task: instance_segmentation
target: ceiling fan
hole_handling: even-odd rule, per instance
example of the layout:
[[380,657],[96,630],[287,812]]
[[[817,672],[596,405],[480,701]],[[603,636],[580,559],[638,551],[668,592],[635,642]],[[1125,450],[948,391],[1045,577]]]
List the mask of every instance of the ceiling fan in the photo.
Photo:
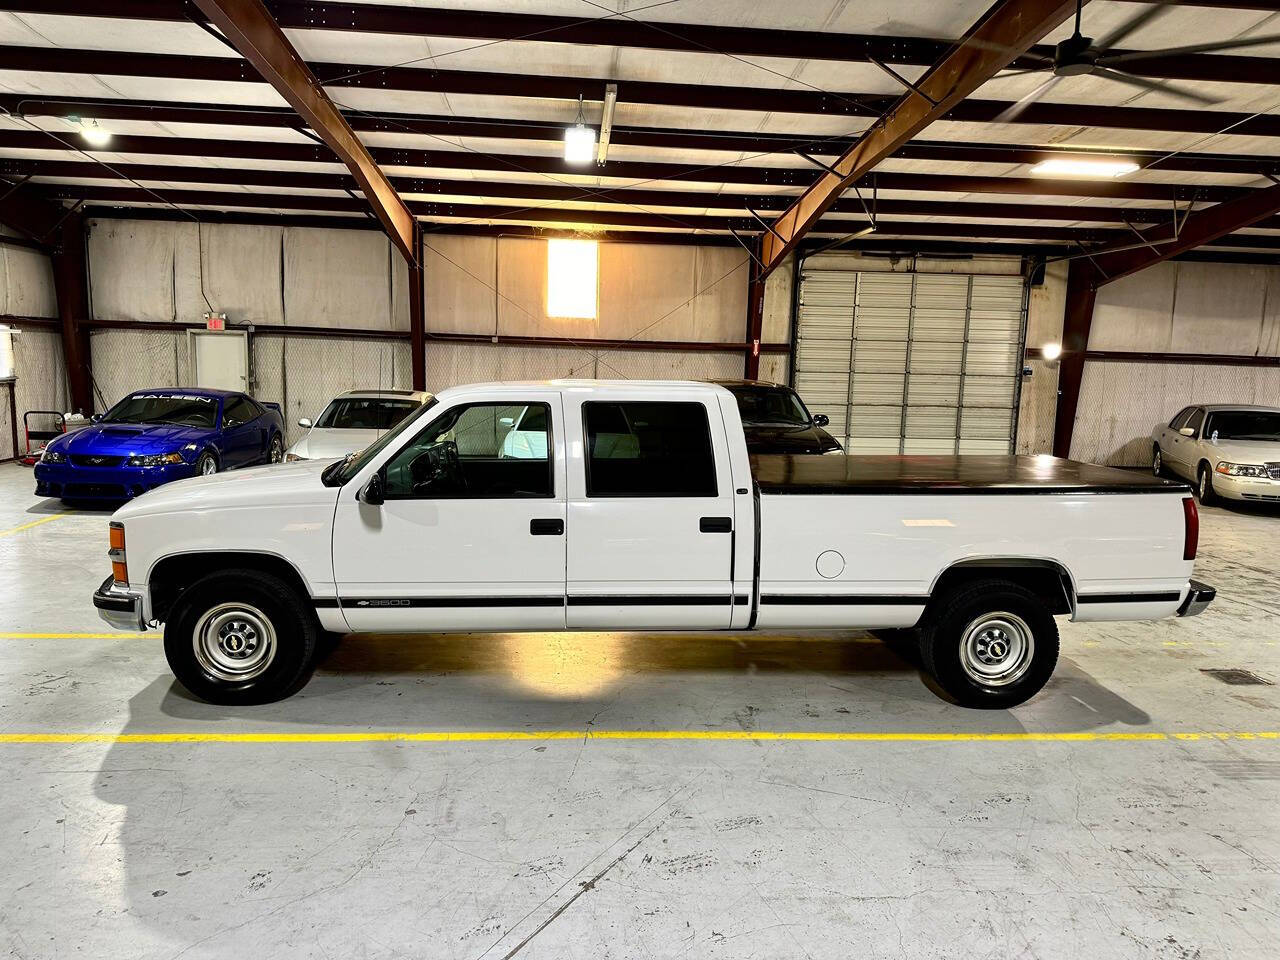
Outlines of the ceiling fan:
[[1000,77],[1049,71],[1052,75],[996,117],[995,122],[1012,122],[1033,103],[1042,98],[1064,77],[1087,75],[1097,76],[1149,91],[1163,92],[1200,105],[1215,104],[1219,100],[1179,86],[1134,75],[1121,68],[1127,64],[1146,59],[1228,50],[1279,42],[1280,35],[1242,38],[1170,48],[1112,53],[1115,46],[1135,31],[1165,13],[1173,4],[1169,1],[1154,4],[1118,26],[1103,37],[1096,40],[1081,33],[1082,0],[1077,0],[1074,33],[1056,45],[1052,57],[1025,53],[1019,60],[1040,60],[1036,66],[1003,72]]

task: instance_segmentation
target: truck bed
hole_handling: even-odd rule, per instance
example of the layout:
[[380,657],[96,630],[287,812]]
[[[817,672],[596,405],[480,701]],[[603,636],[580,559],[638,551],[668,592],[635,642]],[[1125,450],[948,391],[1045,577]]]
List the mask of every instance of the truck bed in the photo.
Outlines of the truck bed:
[[1124,494],[1189,491],[1187,485],[1141,473],[1045,456],[914,456],[752,455],[751,470],[762,495],[786,495],[1021,494]]

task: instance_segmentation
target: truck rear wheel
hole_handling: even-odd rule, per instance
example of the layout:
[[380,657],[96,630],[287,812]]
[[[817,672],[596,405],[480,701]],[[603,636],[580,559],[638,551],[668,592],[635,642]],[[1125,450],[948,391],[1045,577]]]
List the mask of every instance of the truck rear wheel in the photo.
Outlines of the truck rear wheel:
[[313,613],[290,585],[265,572],[243,570],[210,574],[185,589],[175,602],[165,625],[164,640],[165,655],[175,676],[186,689],[202,700],[221,705],[261,704],[283,699],[300,689],[310,677],[320,630]]
[[1058,629],[1050,611],[1036,595],[1011,581],[992,579],[963,584],[939,598],[935,609],[929,612],[919,638],[923,665],[944,691],[963,707],[998,709],[1016,706],[1031,698],[1047,683],[1056,665],[1059,649]]

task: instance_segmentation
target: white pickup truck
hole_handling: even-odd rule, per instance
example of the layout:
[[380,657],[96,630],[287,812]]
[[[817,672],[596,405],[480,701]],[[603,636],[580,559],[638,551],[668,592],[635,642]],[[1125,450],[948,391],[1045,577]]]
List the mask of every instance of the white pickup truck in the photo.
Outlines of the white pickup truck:
[[974,708],[1015,706],[1038,692],[1054,670],[1059,645],[1055,614],[1078,620],[1153,619],[1201,612],[1215,592],[1191,578],[1198,533],[1196,505],[1185,485],[1153,477],[1046,457],[748,457],[736,401],[726,389],[708,383],[565,381],[485,384],[448,389],[368,448],[341,461],[286,464],[176,482],[143,495],[114,513],[110,531],[113,572],[93,596],[104,620],[127,629],[164,625],[165,653],[176,676],[193,694],[217,703],[262,703],[289,695],[308,680],[321,633],[443,631],[912,629],[924,666],[954,701]]

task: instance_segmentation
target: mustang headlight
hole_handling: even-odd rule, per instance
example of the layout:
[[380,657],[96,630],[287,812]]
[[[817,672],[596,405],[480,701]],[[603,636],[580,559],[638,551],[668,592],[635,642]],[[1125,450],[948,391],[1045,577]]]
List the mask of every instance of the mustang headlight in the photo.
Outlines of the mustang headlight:
[[128,466],[135,467],[152,467],[173,464],[177,464],[185,462],[180,452],[171,452],[166,454],[135,456],[129,457],[127,461]]
[[45,463],[62,463],[66,462],[66,456],[64,453],[50,450],[46,448],[42,453],[41,457],[41,461]]
[[1267,467],[1260,465],[1231,463],[1223,461],[1218,463],[1215,469],[1218,473],[1231,476],[1267,478],[1268,474]]

